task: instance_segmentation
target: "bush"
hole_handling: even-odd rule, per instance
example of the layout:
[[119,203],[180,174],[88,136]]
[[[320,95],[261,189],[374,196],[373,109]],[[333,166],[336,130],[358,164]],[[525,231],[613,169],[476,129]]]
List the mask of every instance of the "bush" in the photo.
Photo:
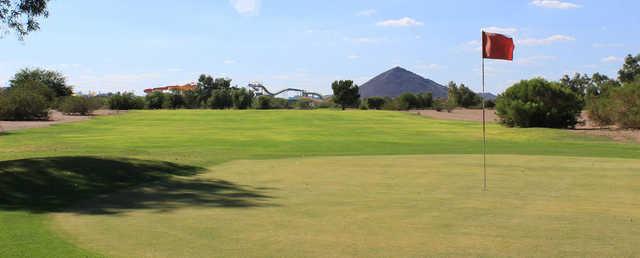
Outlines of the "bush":
[[233,106],[233,102],[231,94],[231,91],[227,89],[215,89],[217,90],[213,90],[211,98],[209,98],[208,103],[207,102],[209,108],[216,109],[225,109],[230,108]]
[[182,92],[176,90],[172,90],[171,92],[165,95],[165,98],[162,106],[165,108],[176,109],[183,108],[185,105],[184,97]]
[[89,97],[73,96],[63,97],[60,107],[60,111],[66,114],[72,114],[87,115],[91,113],[99,107],[95,100]]
[[232,98],[233,106],[238,109],[245,109],[250,108],[253,101],[254,96],[253,92],[247,90],[243,88],[239,89],[236,89],[232,91]]
[[298,98],[294,104],[294,107],[298,109],[309,110],[314,108],[314,105],[313,100],[312,100],[308,98]]
[[48,113],[49,103],[45,97],[36,91],[33,91],[26,87],[13,87],[0,93],[0,119],[5,120],[12,120],[16,121],[27,120],[48,120],[49,112]]
[[38,69],[40,68],[32,69],[26,68],[17,72],[14,77],[10,82],[12,87],[19,84],[30,81],[38,82],[49,88],[53,94],[54,97],[59,97],[70,96],[72,93],[72,87],[67,85],[65,76],[60,73],[55,71],[50,70]]
[[438,98],[433,101],[433,108],[438,112],[440,112],[447,107],[447,101],[446,99]]
[[485,100],[485,108],[494,108],[496,104],[495,101],[496,100]]
[[108,100],[108,105],[110,109],[115,110],[143,109],[145,105],[145,98],[136,96],[132,93],[128,92],[120,93],[119,91],[118,93],[111,95]]
[[632,84],[627,84],[619,88],[613,89],[610,96],[609,110],[610,110],[614,113],[610,115],[614,118],[616,124],[621,128],[640,128],[640,80]]
[[145,97],[146,107],[149,109],[161,109],[165,103],[166,96],[165,93],[159,92],[151,92]]
[[273,97],[265,95],[261,95],[260,97],[259,95],[256,101],[256,109],[271,109],[271,102],[273,98]]
[[400,110],[405,110],[414,109],[418,106],[419,102],[417,97],[413,94],[408,92],[402,94],[396,99],[397,103],[397,108]]
[[369,109],[373,109],[378,110],[382,109],[386,102],[384,98],[380,97],[370,97],[365,100],[366,104]]
[[418,100],[418,107],[416,108],[431,108],[433,105],[433,94],[430,92],[426,92],[428,93],[421,93],[417,95],[416,96]]
[[529,127],[539,127],[562,128],[575,127],[577,120],[577,116],[581,111],[583,105],[578,96],[568,88],[560,85],[559,83],[549,82],[541,78],[537,78],[529,80],[524,80],[512,86],[497,98],[496,103],[496,111],[502,123],[508,126]]

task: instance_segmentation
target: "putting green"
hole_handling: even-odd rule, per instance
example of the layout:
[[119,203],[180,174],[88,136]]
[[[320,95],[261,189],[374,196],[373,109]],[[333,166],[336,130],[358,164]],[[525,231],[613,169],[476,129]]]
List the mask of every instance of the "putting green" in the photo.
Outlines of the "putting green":
[[234,257],[243,256],[266,257],[310,257],[373,256],[377,257],[438,256],[526,256],[631,257],[640,255],[640,161],[611,158],[489,155],[489,192],[481,192],[480,155],[407,155],[396,156],[322,157],[270,160],[238,160],[210,167],[207,172],[193,177],[183,177],[89,200],[63,213],[51,214],[54,229],[71,242],[87,250],[116,257]]

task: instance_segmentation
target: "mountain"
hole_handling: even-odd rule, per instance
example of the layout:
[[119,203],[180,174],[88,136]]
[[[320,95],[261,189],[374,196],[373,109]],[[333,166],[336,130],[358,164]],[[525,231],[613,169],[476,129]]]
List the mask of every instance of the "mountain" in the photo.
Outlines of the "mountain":
[[496,100],[497,96],[491,93],[487,92],[483,93],[485,94],[479,93],[477,94],[484,97],[485,97],[486,100]]
[[362,98],[377,96],[384,97],[396,97],[406,92],[416,93],[431,92],[434,98],[447,98],[447,87],[441,85],[429,79],[424,78],[419,75],[400,67],[395,67],[373,78],[360,86],[359,92]]

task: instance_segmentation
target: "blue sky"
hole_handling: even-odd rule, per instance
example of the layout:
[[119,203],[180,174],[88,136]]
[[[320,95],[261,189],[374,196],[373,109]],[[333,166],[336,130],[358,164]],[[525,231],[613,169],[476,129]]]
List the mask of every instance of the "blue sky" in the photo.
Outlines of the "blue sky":
[[614,77],[626,53],[640,54],[640,1],[529,0],[497,1],[420,1],[398,0],[391,1],[353,0],[349,1],[221,0],[212,1],[114,0],[109,1],[55,0],[50,3],[50,17],[42,22],[41,30],[20,42],[11,33],[0,40],[0,85],[5,86],[14,72],[23,67],[43,67],[62,71],[77,90],[102,92],[127,90],[141,94],[144,88],[193,82],[200,73],[233,78],[233,84],[244,86],[251,81],[260,81],[272,89],[295,87],[327,93],[331,93],[330,84],[335,79],[351,79],[361,84],[374,76],[395,66],[401,66],[442,84],[452,81],[461,82],[476,90],[481,88],[479,39],[481,28],[512,35],[516,41],[515,62],[486,61],[488,91],[499,93],[518,80],[539,76],[556,80],[566,73],[581,72],[601,72]]

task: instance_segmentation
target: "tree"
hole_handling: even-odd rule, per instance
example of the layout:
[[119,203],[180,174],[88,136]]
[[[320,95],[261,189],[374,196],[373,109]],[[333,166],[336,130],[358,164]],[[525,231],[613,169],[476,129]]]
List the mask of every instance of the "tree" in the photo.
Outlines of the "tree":
[[254,95],[254,93],[244,88],[240,88],[242,89],[233,89],[232,92],[232,102],[234,107],[238,109],[246,109],[250,107],[253,101]]
[[[183,96],[182,92],[181,92],[177,90],[172,90],[170,93],[166,94],[165,99],[165,104],[162,105],[168,108],[172,109],[176,109],[181,108],[185,106],[184,96]],[[190,91],[185,91],[188,92],[192,92]]]
[[634,57],[631,55],[627,55],[624,62],[623,67],[619,70],[618,74],[618,78],[621,83],[629,83],[633,82],[637,79],[640,79],[640,54]]
[[448,83],[448,95],[447,97],[449,101],[457,105],[459,102],[460,98],[457,84],[454,82],[452,81]]
[[370,109],[381,110],[385,103],[386,102],[384,98],[380,97],[371,97],[366,99],[366,103],[368,108]]
[[136,96],[132,93],[128,92],[120,93],[122,92],[118,92],[110,96],[107,102],[110,109],[115,110],[143,109],[145,104],[145,98]]
[[97,107],[93,99],[89,97],[79,96],[66,96],[62,101],[60,107],[60,111],[66,114],[72,114],[87,115],[93,112]]
[[418,100],[419,98],[420,103],[419,108],[431,108],[433,105],[433,95],[431,92],[427,92],[425,93],[421,93],[417,95]]
[[15,85],[28,81],[36,81],[41,83],[47,86],[54,92],[56,97],[62,97],[71,95],[73,92],[72,87],[67,85],[66,78],[60,73],[56,71],[42,69],[38,68],[34,69],[24,68],[16,73],[10,83],[12,87]]
[[576,93],[556,82],[550,82],[541,78],[535,78],[533,79],[520,81],[509,88],[496,99],[496,111],[503,124],[508,126],[529,127],[542,127],[561,128],[574,127],[577,123],[577,116],[581,112],[583,105]]
[[29,85],[20,85],[4,90],[0,93],[0,120],[45,120],[49,117],[48,110],[50,104],[46,97],[41,93],[50,90],[45,86],[36,82],[29,82]]
[[256,101],[257,103],[256,108],[259,109],[270,109],[271,107],[271,102],[273,98],[273,97],[265,95],[259,95]]
[[152,109],[159,109],[163,108],[163,104],[165,103],[165,99],[166,97],[165,93],[159,92],[155,91],[157,92],[152,92],[148,94],[145,98],[147,108]]
[[211,97],[208,102],[208,106],[213,109],[225,109],[230,108],[233,106],[233,102],[231,94],[231,90],[227,89],[217,89],[215,90],[214,90]]
[[223,78],[215,78],[210,75],[201,74],[199,78],[198,77],[198,82],[196,86],[196,91],[198,95],[198,101],[201,103],[206,103],[212,97],[214,90],[225,89],[229,89],[231,84],[231,80]]
[[457,105],[466,108],[479,105],[482,101],[482,98],[477,94],[463,84],[460,84],[457,95],[458,98],[456,102]]
[[335,103],[339,104],[344,111],[348,107],[353,107],[357,106],[360,98],[358,86],[354,84],[352,80],[341,80],[335,81],[332,84],[333,95]]
[[404,110],[415,109],[418,105],[418,98],[413,94],[409,92],[405,92],[398,97],[396,101],[397,101],[398,107],[400,110]]
[[47,4],[49,0],[0,0],[0,29],[3,34],[11,30],[15,31],[19,40],[23,40],[30,32],[37,31],[40,27],[38,18],[43,17],[48,17]]
[[593,82],[592,78],[585,74],[575,73],[573,77],[571,77],[568,75],[564,75],[560,80],[561,85],[565,86],[574,92],[581,97],[585,96],[588,89],[592,86]]

